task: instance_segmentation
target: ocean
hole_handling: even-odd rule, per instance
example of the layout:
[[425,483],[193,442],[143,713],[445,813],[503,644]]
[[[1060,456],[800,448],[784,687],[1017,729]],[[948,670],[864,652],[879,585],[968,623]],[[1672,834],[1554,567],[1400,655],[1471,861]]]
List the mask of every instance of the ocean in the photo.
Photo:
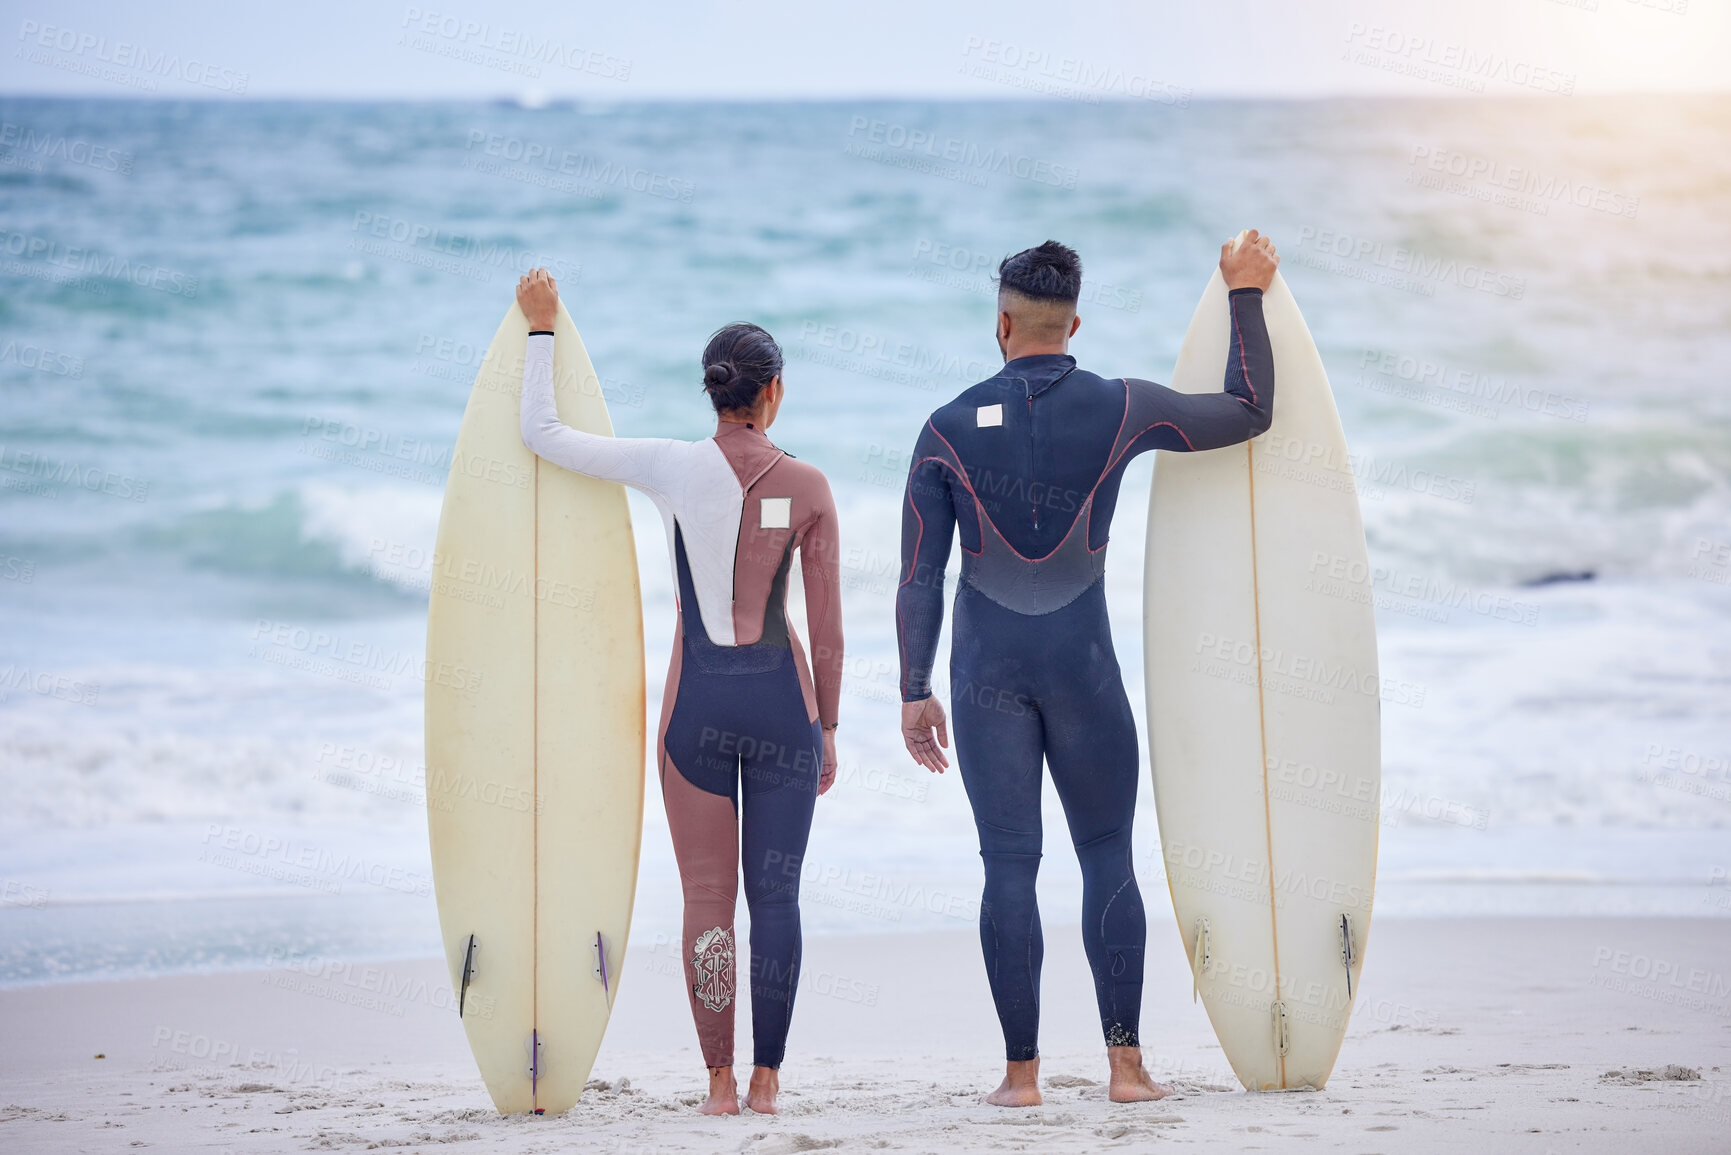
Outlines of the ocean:
[[[0,99],[0,985],[268,964],[437,954],[419,736],[425,605],[442,484],[469,384],[521,271],[549,266],[587,342],[621,434],[702,438],[713,428],[697,360],[709,332],[736,319],[765,324],[785,347],[788,398],[773,439],[828,472],[843,516],[848,661],[838,787],[820,802],[802,894],[810,934],[971,925],[981,873],[959,779],[919,772],[899,746],[893,617],[901,489],[914,436],[930,409],[997,368],[991,275],[1002,256],[1052,237],[1078,248],[1087,267],[1076,356],[1098,373],[1164,379],[1222,240],[1251,225],[1271,234],[1330,371],[1364,500],[1384,676],[1403,690],[1385,705],[1379,916],[1731,913],[1731,129],[1731,98],[1694,96],[1186,103],[383,104]],[[1107,575],[1120,659],[1141,718],[1140,590],[1149,457],[1125,481]],[[651,505],[635,497],[654,719],[674,614],[664,538]],[[635,931],[665,943],[679,926],[677,875],[652,778]],[[1080,881],[1049,791],[1042,892],[1048,924],[1075,921]],[[1141,792],[1135,844],[1157,950],[1170,928],[1150,791]]]

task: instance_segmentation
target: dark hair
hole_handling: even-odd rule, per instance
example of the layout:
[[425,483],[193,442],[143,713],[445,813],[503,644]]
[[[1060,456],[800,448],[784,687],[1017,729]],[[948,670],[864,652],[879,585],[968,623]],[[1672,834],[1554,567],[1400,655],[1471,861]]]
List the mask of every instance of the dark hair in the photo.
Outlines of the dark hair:
[[761,392],[783,368],[782,350],[770,334],[759,326],[748,323],[734,323],[717,330],[711,337],[703,354],[703,388],[708,394],[718,414],[750,410]]
[[1005,258],[998,267],[998,279],[1001,290],[1007,289],[1033,299],[1075,304],[1079,298],[1083,275],[1080,257],[1074,250],[1056,241],[1049,240],[1039,245]]

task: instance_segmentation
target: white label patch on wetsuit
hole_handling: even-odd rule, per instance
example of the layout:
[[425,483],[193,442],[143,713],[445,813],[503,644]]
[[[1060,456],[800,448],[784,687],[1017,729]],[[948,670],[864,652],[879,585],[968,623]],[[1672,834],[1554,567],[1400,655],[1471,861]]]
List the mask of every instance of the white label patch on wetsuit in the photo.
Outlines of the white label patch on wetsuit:
[[791,497],[760,498],[760,529],[790,529],[791,519]]
[[981,428],[1003,426],[1003,408],[1001,404],[977,407],[977,427]]

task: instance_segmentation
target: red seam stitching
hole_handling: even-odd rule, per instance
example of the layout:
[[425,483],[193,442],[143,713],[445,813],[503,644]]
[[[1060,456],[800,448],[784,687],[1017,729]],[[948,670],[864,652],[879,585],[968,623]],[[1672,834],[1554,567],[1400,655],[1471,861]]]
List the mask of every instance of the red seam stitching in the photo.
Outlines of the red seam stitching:
[[[977,519],[981,522],[982,526],[988,521],[979,501],[966,476],[964,471],[958,470],[956,465],[941,457],[929,456],[920,459],[912,464],[910,471],[928,462],[935,462],[943,466],[959,477],[968,488],[970,496],[974,501]],[[962,547],[965,552],[977,557],[983,553],[983,540],[982,543],[982,550],[968,550],[964,543]],[[952,446],[952,454],[954,451]],[[957,460],[959,461],[959,454]]]
[[1162,427],[1170,428],[1177,433],[1191,451],[1195,451],[1195,447],[1186,434],[1179,426],[1169,421],[1161,421],[1149,425],[1139,432],[1110,463],[1107,469],[1108,473],[1123,457],[1130,446],[1149,432]]
[[[1049,559],[1057,553],[1075,532],[1076,526],[1082,519],[1078,516],[1066,534],[1052,550],[1038,558],[1032,558],[1022,553],[1009,542],[984,510],[964,471],[958,474],[962,479],[975,503],[977,517],[981,524],[982,543],[980,550],[968,550],[964,543],[962,548],[965,552],[977,557],[984,554],[984,533],[987,528],[1018,558],[1031,564],[1037,564]],[[949,447],[959,463],[960,455],[933,425],[933,432]],[[941,458],[930,457],[922,459],[916,466],[927,460],[937,461],[948,466],[955,472],[955,467]],[[1089,490],[1088,498],[1091,498],[1099,483],[1097,479],[1094,489]]]
[[908,578],[898,585],[898,594],[896,612],[898,631],[898,655],[901,665],[902,673],[900,689],[904,695],[907,690],[907,673],[908,665],[905,620],[899,596],[900,590],[910,584],[917,569],[919,548],[923,541],[924,521],[918,510],[914,505],[910,493],[907,499],[907,506],[919,522],[919,532],[917,536]]
[[1249,374],[1245,352],[1243,338],[1237,315],[1236,300],[1229,295],[1229,310],[1232,320],[1233,333],[1238,343],[1241,366],[1241,372],[1246,386],[1251,394],[1251,405],[1259,407],[1259,399]]

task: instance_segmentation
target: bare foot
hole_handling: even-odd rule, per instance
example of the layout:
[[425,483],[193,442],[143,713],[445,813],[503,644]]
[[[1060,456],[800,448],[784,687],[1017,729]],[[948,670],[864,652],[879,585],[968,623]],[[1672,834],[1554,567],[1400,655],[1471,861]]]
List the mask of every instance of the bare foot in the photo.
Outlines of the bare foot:
[[1024,1107],[1041,1105],[1043,1101],[1038,1085],[1039,1061],[1037,1057],[1031,1060],[1007,1062],[1005,1077],[999,1088],[985,1097],[984,1102],[991,1105],[1006,1107]]
[[746,1105],[756,1114],[778,1114],[777,1099],[779,1088],[779,1071],[774,1068],[756,1066],[753,1071],[746,1097]]
[[1154,1081],[1143,1065],[1140,1047],[1107,1047],[1110,1070],[1109,1100],[1120,1103],[1156,1101],[1174,1093],[1173,1088]]
[[736,1081],[732,1067],[709,1068],[709,1092],[707,1100],[697,1109],[704,1115],[736,1115],[740,1113]]

